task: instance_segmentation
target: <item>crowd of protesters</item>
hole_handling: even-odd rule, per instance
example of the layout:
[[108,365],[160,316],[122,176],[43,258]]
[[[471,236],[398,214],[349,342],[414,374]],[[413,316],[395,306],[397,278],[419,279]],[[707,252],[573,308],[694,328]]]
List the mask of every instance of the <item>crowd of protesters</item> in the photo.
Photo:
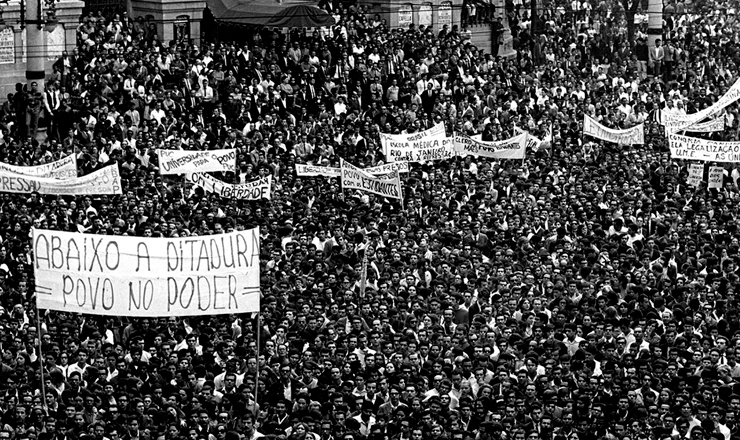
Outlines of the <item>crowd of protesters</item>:
[[[122,196],[59,197],[3,194],[1,199],[0,314],[0,440],[344,440],[695,440],[740,438],[739,304],[736,295],[740,250],[738,171],[728,165],[723,188],[687,187],[687,163],[670,159],[663,130],[655,122],[656,111],[692,113],[711,104],[738,79],[740,49],[734,8],[720,3],[667,4],[662,48],[647,48],[644,14],[638,9],[634,48],[629,40],[621,2],[543,2],[533,33],[528,8],[511,2],[505,7],[518,55],[508,60],[471,45],[469,25],[502,12],[468,5],[463,21],[437,31],[414,25],[398,30],[362,7],[329,5],[337,25],[313,32],[220,32],[220,42],[161,41],[156,24],[125,15],[86,14],[79,23],[77,49],[55,62],[43,90],[18,90],[3,107],[1,162],[30,166],[76,154],[80,175],[119,162],[124,188]],[[146,319],[88,316],[36,310],[29,230],[34,227],[102,234],[172,237],[214,234],[260,226],[262,311],[257,315]],[[552,141],[520,162],[468,157],[410,166],[402,202],[343,190],[335,177],[295,177],[295,164],[338,166],[340,157],[362,168],[383,163],[378,134],[418,132],[442,121],[451,133],[482,134],[484,141],[512,138],[516,127]],[[154,148],[238,149],[237,172],[216,176],[227,181],[244,182],[272,174],[274,184],[271,200],[243,201],[224,199],[159,173]],[[646,123],[646,145],[618,146],[582,137],[584,113],[615,129]],[[737,139],[737,107],[726,110],[726,130],[709,136],[727,141]],[[368,258],[365,290],[360,291],[363,256]],[[223,35],[249,35],[246,42],[223,41]],[[46,127],[47,141],[37,142],[38,127]]]

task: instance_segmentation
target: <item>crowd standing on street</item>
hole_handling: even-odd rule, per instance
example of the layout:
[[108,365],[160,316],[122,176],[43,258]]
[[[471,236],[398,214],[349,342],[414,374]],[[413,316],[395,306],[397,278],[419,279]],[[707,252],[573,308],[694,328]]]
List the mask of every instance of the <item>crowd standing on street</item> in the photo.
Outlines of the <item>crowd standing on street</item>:
[[[471,28],[500,14],[488,5],[467,5],[463,23],[436,30],[416,25],[396,30],[361,6],[327,5],[337,25],[316,31],[250,32],[247,41],[162,41],[155,24],[125,15],[88,14],[79,21],[77,48],[55,62],[42,91],[18,88],[3,107],[1,162],[31,166],[76,154],[80,176],[117,162],[124,184],[122,196],[62,197],[2,194],[0,204],[0,334],[1,440],[454,440],[727,440],[740,438],[740,343],[738,298],[740,171],[728,165],[721,190],[687,186],[687,162],[671,160],[657,112],[693,113],[710,105],[737,80],[740,57],[735,2],[667,3],[661,47],[647,48],[646,16],[638,9],[634,48],[629,41],[622,2],[543,2],[532,33],[530,8],[511,2],[505,10],[518,55],[508,60],[470,44]],[[261,314],[137,320],[36,310],[30,238],[31,227],[99,234],[172,237],[218,234],[258,226],[261,231]],[[499,141],[514,136],[517,128],[552,141],[518,162],[469,157],[413,165],[403,177],[403,201],[342,189],[337,177],[296,177],[296,163],[338,167],[340,158],[362,168],[385,163],[378,133],[414,133],[442,122],[448,131]],[[241,183],[273,175],[271,200],[234,201],[197,189],[178,176],[159,176],[156,148],[199,150],[237,148],[237,172],[216,174],[222,180]],[[584,114],[613,129],[647,124],[646,145],[618,146],[582,136]],[[726,130],[706,136],[721,140],[737,140],[738,112],[734,104],[725,110]],[[38,126],[47,127],[47,141],[37,142]],[[362,259],[367,258],[366,283],[361,291]]]

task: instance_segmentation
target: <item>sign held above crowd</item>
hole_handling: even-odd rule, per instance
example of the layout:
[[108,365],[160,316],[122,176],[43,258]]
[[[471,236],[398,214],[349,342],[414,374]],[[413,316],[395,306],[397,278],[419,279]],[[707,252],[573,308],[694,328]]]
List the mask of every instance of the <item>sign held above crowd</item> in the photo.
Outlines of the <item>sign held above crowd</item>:
[[210,175],[202,173],[188,173],[185,178],[190,182],[201,187],[205,192],[217,194],[224,198],[239,200],[254,200],[271,199],[272,175],[257,180],[240,184],[232,184],[224,182]]
[[117,163],[84,176],[66,180],[22,175],[5,171],[0,171],[0,192],[26,194],[37,192],[44,195],[109,195],[122,194],[122,185]]
[[259,228],[205,237],[163,238],[97,235],[33,229],[32,238],[38,308],[96,315],[139,317],[183,316],[230,314],[259,311],[260,301],[260,241]]
[[394,171],[386,178],[379,178],[367,173],[361,169],[341,159],[341,183],[343,189],[355,189],[379,195],[384,197],[402,200],[402,187],[398,171]]
[[669,146],[672,158],[677,159],[695,160],[719,162],[740,162],[740,142],[730,142],[716,141],[685,136],[674,133],[668,135]]
[[457,135],[454,138],[454,148],[458,156],[465,156],[470,155],[478,157],[485,157],[497,159],[524,159],[526,154],[527,139],[529,135],[525,132],[506,140],[500,141],[485,141],[477,140],[467,136]]
[[584,115],[583,132],[586,135],[609,142],[621,145],[627,145],[644,144],[644,123],[624,130],[612,129],[604,126],[594,119],[587,115]]
[[63,180],[68,179],[72,179],[77,177],[77,171],[76,156],[72,154],[59,160],[44,164],[32,166],[18,166],[0,162],[0,171],[4,171],[21,175],[28,176]]
[[445,124],[440,122],[431,128],[423,131],[407,134],[380,134],[381,147],[384,155],[388,157],[388,148],[427,148],[426,143],[429,139],[445,137]]
[[215,172],[234,171],[236,166],[236,149],[210,150],[205,151],[181,150],[174,150],[156,149],[159,161],[160,174],[167,175],[201,172]]
[[391,143],[387,149],[386,158],[387,162],[409,162],[422,163],[430,161],[434,161],[450,159],[456,156],[454,148],[454,139],[441,136],[429,138],[419,143],[425,146],[420,148],[410,146],[399,146],[395,143]]

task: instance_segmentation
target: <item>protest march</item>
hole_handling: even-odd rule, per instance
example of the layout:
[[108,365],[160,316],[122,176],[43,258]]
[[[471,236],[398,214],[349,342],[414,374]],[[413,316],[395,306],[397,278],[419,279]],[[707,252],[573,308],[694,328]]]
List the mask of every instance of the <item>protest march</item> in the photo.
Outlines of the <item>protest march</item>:
[[[729,1],[677,2],[443,2],[376,5],[356,1],[244,3],[207,1],[186,14],[191,5],[147,3],[152,15],[138,16],[142,5],[86,2],[81,17],[63,16],[54,32],[44,32],[49,56],[43,77],[17,85],[0,108],[0,440],[732,440],[740,438],[740,227],[740,67],[738,5]],[[50,10],[67,11],[62,3],[42,2],[40,17],[25,17],[29,3],[4,5],[5,62],[16,71],[35,54],[28,35]],[[278,20],[256,28],[238,25],[240,18],[279,10]],[[326,26],[306,27],[308,19],[324,18]]]

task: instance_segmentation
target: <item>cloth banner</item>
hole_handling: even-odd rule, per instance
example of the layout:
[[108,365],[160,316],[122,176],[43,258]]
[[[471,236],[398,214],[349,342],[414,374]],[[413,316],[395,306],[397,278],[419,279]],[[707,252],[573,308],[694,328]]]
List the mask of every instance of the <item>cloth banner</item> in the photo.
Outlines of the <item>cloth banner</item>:
[[602,125],[588,115],[584,115],[583,131],[585,135],[588,135],[605,141],[623,145],[644,144],[644,123],[631,128],[622,130],[612,129]]
[[692,125],[683,130],[687,132],[700,133],[708,133],[722,131],[725,129],[725,117],[721,116],[709,121]]
[[[448,138],[440,135],[439,137],[429,138],[423,141],[414,142],[414,146],[397,146],[399,145],[407,145],[391,142],[387,150],[386,159],[389,162],[395,162],[399,161],[420,163],[424,162],[450,159],[455,157],[454,142],[454,138]],[[417,147],[417,145],[423,145],[423,147]]]
[[698,187],[703,180],[704,168],[704,164],[690,164],[688,169],[689,175],[687,180],[687,184],[691,186]]
[[362,170],[369,174],[374,175],[385,175],[397,171],[400,173],[408,173],[410,169],[409,168],[409,162],[405,161],[398,161],[396,162],[384,164],[373,167],[366,168]]
[[698,112],[690,114],[682,114],[660,111],[659,116],[659,121],[665,128],[667,134],[684,130],[688,127],[706,119],[709,119],[718,114],[725,108],[740,99],[740,79],[738,79],[728,91],[723,95],[712,105]]
[[150,317],[233,314],[258,311],[260,303],[260,241],[259,228],[249,230],[203,237],[163,238],[96,235],[34,229],[32,234],[37,302],[38,308],[96,315]]
[[721,189],[723,185],[724,171],[724,167],[712,166],[709,169],[708,188],[710,189],[714,188]]
[[398,199],[402,199],[402,187],[398,171],[393,171],[390,178],[378,178],[349,163],[342,159],[341,162],[341,181],[343,189],[355,189],[376,194],[385,197]]
[[224,198],[239,200],[252,200],[271,199],[272,175],[249,182],[240,184],[232,184],[224,182],[210,175],[202,173],[188,173],[185,178],[192,183],[201,187],[206,192],[217,194]]
[[444,137],[446,132],[444,123],[439,123],[429,129],[419,132],[407,134],[400,134],[398,135],[381,133],[380,136],[382,152],[386,156],[389,154],[387,152],[390,145],[393,144],[398,147],[411,147],[416,142],[418,142],[428,138],[439,137]]
[[[527,150],[534,152],[538,152],[540,148],[549,148],[551,144],[552,138],[552,127],[548,128],[545,139],[540,139],[536,137],[527,131],[522,129],[515,125],[514,126],[514,133],[517,135],[527,133],[528,134],[527,145]],[[473,137],[478,139],[479,141],[482,136],[478,135]]]
[[339,168],[320,166],[309,165],[299,164],[295,164],[296,172],[298,177],[314,177],[318,176],[331,177],[341,177],[341,169]]
[[122,185],[118,165],[114,164],[84,176],[66,180],[22,175],[5,171],[0,171],[0,192],[27,194],[35,192],[45,195],[79,195],[122,194]]
[[76,178],[77,174],[76,156],[73,154],[56,161],[44,164],[32,166],[18,166],[0,162],[0,171],[5,171],[26,176],[30,176],[46,178],[58,179],[62,180]]
[[671,157],[675,159],[682,159],[721,162],[740,162],[740,142],[729,142],[708,140],[680,135],[672,133],[668,135]]
[[229,149],[202,151],[182,150],[172,150],[156,149],[159,161],[160,174],[165,175],[192,173],[211,172],[234,171],[236,166],[236,149]]
[[525,132],[507,140],[499,141],[484,141],[476,140],[468,136],[458,135],[454,136],[454,148],[457,155],[463,157],[469,155],[499,159],[525,159],[527,141],[529,134]]
[[[333,177],[341,177],[341,168],[308,165],[296,164],[297,177],[314,177],[318,176]],[[378,166],[362,169],[367,173],[373,175],[386,175],[396,171],[400,173],[405,172],[409,172],[409,162],[392,162],[394,163],[383,164]]]

